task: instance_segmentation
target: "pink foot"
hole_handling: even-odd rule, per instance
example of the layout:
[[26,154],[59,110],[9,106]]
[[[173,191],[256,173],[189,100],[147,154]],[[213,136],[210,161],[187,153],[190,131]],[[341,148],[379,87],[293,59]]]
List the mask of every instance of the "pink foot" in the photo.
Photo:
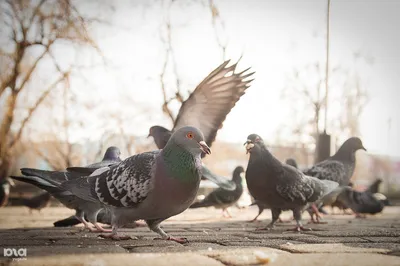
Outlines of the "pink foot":
[[328,222],[318,220],[316,221],[315,221],[312,220],[307,223],[309,224],[328,224]]
[[273,226],[265,226],[267,227],[256,228],[255,231],[268,231],[273,229],[275,227]]
[[101,234],[98,236],[105,239],[109,239],[117,241],[123,240],[127,240],[132,239],[130,236],[126,235],[109,234],[108,234]]
[[92,231],[91,229],[91,232],[104,232],[111,233],[112,231],[112,229],[105,229],[100,225],[97,223],[94,224],[97,229],[97,230]]
[[188,242],[187,238],[183,238],[171,237],[170,235],[167,239],[157,238],[152,239],[155,240],[169,240],[174,241],[178,243],[183,244],[188,243]]

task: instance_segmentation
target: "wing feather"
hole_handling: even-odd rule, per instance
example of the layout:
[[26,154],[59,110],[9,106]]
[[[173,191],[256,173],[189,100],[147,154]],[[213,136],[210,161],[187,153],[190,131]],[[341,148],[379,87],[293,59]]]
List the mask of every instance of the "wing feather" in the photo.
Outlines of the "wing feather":
[[130,157],[118,164],[111,167],[107,170],[97,175],[82,178],[79,180],[73,180],[63,183],[63,186],[77,196],[87,200],[95,201],[99,201],[105,205],[117,207],[134,207],[141,203],[147,196],[150,189],[153,171],[155,164],[156,157],[160,151],[155,151],[138,154]]
[[237,63],[227,67],[229,60],[223,63],[209,74],[196,88],[187,100],[183,102],[174,125],[173,131],[181,127],[189,125],[197,127],[203,132],[206,143],[210,146],[215,139],[218,130],[222,128],[222,124],[228,114],[249,86],[252,80],[244,80],[255,73],[246,73],[250,68],[239,73],[235,73]]
[[[285,180],[284,182],[280,182],[276,187],[278,194],[282,197],[291,202],[296,202],[300,203],[305,204],[309,202],[313,202],[320,198],[324,194],[323,186],[320,180],[316,178],[305,175],[296,169],[290,166],[284,166],[284,173],[283,177]],[[296,175],[293,174],[296,173]]]
[[338,182],[340,185],[345,178],[345,173],[346,173],[344,164],[338,161],[332,160],[327,160],[322,162],[315,165],[303,173],[307,174],[306,175],[315,177],[321,180],[329,180],[337,182]]

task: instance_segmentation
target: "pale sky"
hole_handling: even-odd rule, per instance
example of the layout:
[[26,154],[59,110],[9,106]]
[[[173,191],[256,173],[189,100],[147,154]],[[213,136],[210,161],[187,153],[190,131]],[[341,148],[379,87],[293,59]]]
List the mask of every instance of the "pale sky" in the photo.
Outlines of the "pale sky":
[[[290,124],[291,112],[290,106],[281,100],[282,89],[288,84],[287,78],[294,68],[301,68],[317,62],[325,64],[326,1],[316,0],[310,1],[241,1],[215,0],[226,28],[220,32],[222,39],[228,39],[226,59],[236,60],[244,53],[238,70],[250,67],[256,72],[254,82],[227,118],[217,137],[221,140],[242,143],[250,133],[257,133],[270,143],[276,138],[276,132],[284,124]],[[160,37],[160,27],[166,13],[161,7],[161,2],[136,1],[134,5],[126,1],[119,1],[111,21],[115,24],[123,26],[123,31],[107,26],[94,28],[94,35],[104,53],[116,68],[96,69],[87,76],[91,88],[96,88],[95,92],[88,90],[88,85],[78,81],[72,81],[73,89],[85,102],[95,104],[101,103],[101,107],[89,113],[74,115],[90,122],[89,129],[75,131],[74,138],[79,139],[97,135],[93,132],[96,122],[112,128],[116,122],[109,119],[105,122],[98,119],[104,110],[117,114],[123,120],[126,131],[139,135],[147,135],[149,127],[156,124],[172,128],[170,121],[161,112],[162,95],[158,78],[166,55]],[[400,120],[398,103],[400,92],[400,48],[399,28],[400,22],[400,0],[369,0],[359,1],[331,0],[331,67],[339,65],[359,74],[362,86],[368,90],[370,97],[369,103],[360,119],[362,139],[369,152],[400,156]],[[178,71],[184,91],[191,90],[212,70],[222,62],[222,54],[217,45],[209,11],[204,3],[183,4],[177,1],[171,8],[172,43],[176,58]],[[366,58],[354,62],[354,52],[361,52]],[[169,79],[168,85],[171,93],[174,89],[174,80]],[[167,79],[173,73],[169,67]],[[146,110],[154,108],[151,116]]]

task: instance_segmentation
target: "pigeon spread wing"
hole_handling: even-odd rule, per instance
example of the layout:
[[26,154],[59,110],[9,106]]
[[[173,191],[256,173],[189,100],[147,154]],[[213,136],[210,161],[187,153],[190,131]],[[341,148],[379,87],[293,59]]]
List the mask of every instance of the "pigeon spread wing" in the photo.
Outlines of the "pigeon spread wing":
[[132,156],[126,159],[117,165],[113,165],[110,169],[98,175],[95,175],[77,180],[68,181],[62,185],[76,195],[86,200],[97,201],[110,206],[119,207],[134,207],[142,202],[147,196],[150,189],[152,176],[155,165],[156,156],[161,151],[148,152]]
[[313,167],[304,172],[306,175],[315,177],[322,180],[329,180],[337,182],[341,185],[341,181],[345,178],[345,168],[344,164],[338,161],[331,160],[327,160],[313,166]]
[[215,139],[216,135],[227,115],[250,85],[251,80],[243,81],[254,73],[245,73],[248,69],[240,73],[234,73],[237,63],[227,68],[229,60],[218,67],[201,82],[187,100],[182,105],[175,122],[173,131],[183,126],[191,125],[200,129],[204,135],[206,143],[210,146]]

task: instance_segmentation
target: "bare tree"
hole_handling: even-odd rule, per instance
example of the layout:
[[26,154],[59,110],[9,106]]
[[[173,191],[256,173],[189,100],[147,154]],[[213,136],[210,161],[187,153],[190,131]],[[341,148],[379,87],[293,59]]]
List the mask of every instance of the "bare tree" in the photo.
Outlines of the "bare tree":
[[[165,16],[163,22],[160,28],[161,40],[164,46],[165,52],[165,57],[162,68],[159,78],[162,92],[163,96],[163,104],[162,109],[164,113],[168,116],[173,123],[175,122],[175,118],[169,105],[172,101],[177,100],[182,103],[183,99],[181,92],[181,83],[178,72],[177,68],[177,64],[173,47],[172,42],[172,31],[170,15],[170,11],[174,1],[168,1],[165,8]],[[168,98],[167,90],[165,81],[165,77],[167,69],[169,64],[172,64],[172,67],[175,79],[176,90],[173,97]]]
[[[321,126],[325,126],[321,119],[321,115],[325,107],[325,94],[324,87],[325,78],[318,63],[313,65],[308,66],[301,70],[295,70],[290,77],[287,85],[282,94],[282,98],[288,102],[292,108],[292,114],[291,129],[292,135],[297,136],[297,139],[305,139],[304,136],[312,136],[310,144],[315,145],[321,132]],[[336,117],[331,115],[328,125],[332,134],[345,137],[356,136],[360,136],[359,123],[359,119],[368,101],[368,94],[362,87],[361,81],[359,76],[339,67],[331,69],[332,81],[336,81],[335,91],[340,91],[341,93],[330,95],[330,105],[336,102],[341,106],[340,111]],[[341,142],[345,139],[335,138]]]
[[[175,117],[169,105],[171,102],[176,101],[183,103],[185,94],[182,90],[181,85],[181,79],[179,73],[174,49],[173,48],[173,29],[170,15],[173,4],[177,1],[171,0],[167,1],[162,1],[164,12],[164,18],[160,30],[161,41],[163,44],[165,52],[165,57],[162,66],[160,76],[159,74],[160,85],[163,97],[163,101],[162,110],[174,124],[175,121]],[[225,24],[221,17],[219,9],[213,0],[208,0],[207,7],[211,14],[211,21],[217,44],[222,53],[222,59],[226,61],[226,51],[228,43],[228,39],[222,37],[222,34],[225,29]],[[175,82],[175,87],[173,96],[168,96],[167,87],[165,80],[168,68],[171,67]],[[186,95],[190,95],[190,90]],[[200,0],[199,3],[203,4]]]
[[[292,130],[293,134],[297,136],[304,134],[306,134],[312,137],[315,144],[320,133],[321,112],[325,102],[324,85],[324,78],[321,74],[321,69],[319,63],[318,63],[304,67],[303,71],[298,70],[294,70],[292,76],[289,77],[289,83],[283,91],[282,98],[294,103],[299,103],[302,105],[295,104],[291,104],[294,114],[299,115],[297,111],[301,107],[303,116],[297,116],[294,122],[295,125]],[[310,80],[310,76],[316,77]]]
[[[1,116],[0,135],[0,178],[6,176],[10,166],[12,149],[20,139],[27,124],[35,112],[52,90],[56,89],[59,84],[67,80],[72,70],[72,66],[66,67],[61,65],[61,60],[55,53],[55,47],[60,44],[68,44],[72,47],[88,47],[101,55],[99,48],[89,35],[87,30],[89,25],[96,20],[83,16],[76,5],[70,0],[51,1],[47,0],[34,1],[22,0],[8,0],[0,2],[0,22],[1,36],[5,37],[0,48],[0,98],[5,99],[4,112]],[[16,124],[15,119],[18,99],[27,88],[40,94],[36,100],[28,109],[20,124]],[[53,80],[49,81],[45,89],[35,88],[34,82],[40,75],[40,66],[41,62],[53,65],[54,71]]]
[[222,58],[224,62],[226,59],[226,51],[228,43],[227,39],[223,40],[222,36],[220,31],[224,31],[225,29],[225,24],[222,18],[221,17],[220,12],[214,0],[209,0],[208,5],[210,10],[212,21],[212,25],[214,30],[215,36],[216,41],[222,53]]

